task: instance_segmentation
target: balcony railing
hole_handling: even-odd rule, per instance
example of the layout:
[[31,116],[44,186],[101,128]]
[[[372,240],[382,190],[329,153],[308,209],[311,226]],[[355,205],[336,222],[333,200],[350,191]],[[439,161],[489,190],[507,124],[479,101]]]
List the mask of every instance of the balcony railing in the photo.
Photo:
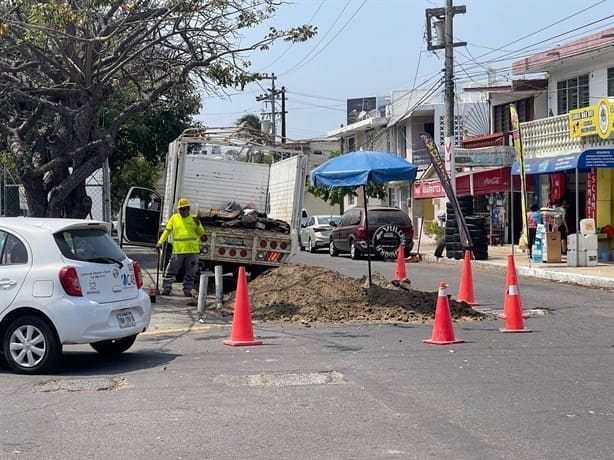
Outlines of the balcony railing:
[[607,145],[611,145],[611,141],[603,140],[596,135],[579,138],[571,138],[569,134],[569,126],[568,115],[561,115],[536,120],[520,124],[521,137],[522,141],[523,151],[526,158],[536,158],[556,156],[580,152],[587,149],[603,147]]

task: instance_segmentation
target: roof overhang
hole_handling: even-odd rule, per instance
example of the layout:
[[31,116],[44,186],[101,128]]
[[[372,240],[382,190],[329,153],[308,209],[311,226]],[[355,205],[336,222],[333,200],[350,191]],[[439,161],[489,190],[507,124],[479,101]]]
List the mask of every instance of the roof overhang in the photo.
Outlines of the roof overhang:
[[337,137],[342,137],[358,133],[359,132],[364,132],[372,129],[381,127],[386,126],[388,122],[388,118],[384,117],[377,117],[373,118],[369,118],[362,120],[356,122],[329,132],[327,134],[326,138]]
[[512,75],[520,75],[532,73],[548,72],[560,66],[561,62],[570,58],[574,58],[574,62],[586,58],[593,58],[604,53],[610,53],[614,54],[614,28],[610,28],[600,32],[528,57],[512,64]]

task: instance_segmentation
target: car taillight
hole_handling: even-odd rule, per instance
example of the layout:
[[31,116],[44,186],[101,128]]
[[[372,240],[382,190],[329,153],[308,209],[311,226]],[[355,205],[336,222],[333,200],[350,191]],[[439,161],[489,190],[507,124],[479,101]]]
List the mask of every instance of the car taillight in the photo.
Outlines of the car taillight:
[[59,278],[62,286],[67,294],[71,296],[83,296],[78,275],[76,269],[73,267],[63,267],[60,271]]
[[140,266],[137,261],[133,261],[133,265],[136,284],[139,289],[143,286],[144,282],[143,281],[142,270],[141,272]]
[[366,239],[367,238],[366,233],[366,228],[361,226],[357,228],[357,236],[362,239]]
[[313,230],[315,233],[322,232],[323,232],[328,229],[325,228],[317,227],[314,227]]

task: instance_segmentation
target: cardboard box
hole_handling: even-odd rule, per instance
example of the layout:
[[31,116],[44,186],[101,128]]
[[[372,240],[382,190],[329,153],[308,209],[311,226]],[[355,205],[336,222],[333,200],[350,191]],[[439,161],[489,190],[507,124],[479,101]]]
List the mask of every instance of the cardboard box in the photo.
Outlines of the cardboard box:
[[546,232],[546,247],[547,247],[545,260],[543,261],[550,263],[554,263],[561,262],[561,237],[560,232]]

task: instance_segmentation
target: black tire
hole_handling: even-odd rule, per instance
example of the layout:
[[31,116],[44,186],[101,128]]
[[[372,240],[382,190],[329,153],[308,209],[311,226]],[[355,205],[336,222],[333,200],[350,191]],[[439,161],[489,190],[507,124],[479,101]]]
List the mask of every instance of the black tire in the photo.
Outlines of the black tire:
[[301,239],[299,237],[298,242],[300,251],[305,251],[305,247],[302,243]]
[[311,238],[310,238],[308,242],[308,247],[307,245],[308,250],[310,253],[314,253],[316,252],[316,248],[313,244]]
[[351,240],[350,243],[350,255],[351,259],[355,260],[360,259],[361,255],[360,256],[360,252],[356,246],[354,240]]
[[466,223],[469,224],[478,226],[483,227],[484,225],[484,218],[479,216],[467,216],[465,219]]
[[334,247],[334,242],[331,240],[330,239],[329,246],[329,255],[333,257],[335,257],[339,255],[339,253],[335,246]]
[[32,374],[47,373],[55,369],[59,363],[62,353],[62,346],[55,331],[48,321],[37,316],[27,315],[15,319],[6,328],[2,342],[6,363],[13,371],[23,374]]
[[130,348],[134,343],[136,339],[137,334],[119,339],[108,340],[97,342],[91,343],[90,345],[94,350],[103,355],[108,356],[115,356],[120,354],[124,352]]

